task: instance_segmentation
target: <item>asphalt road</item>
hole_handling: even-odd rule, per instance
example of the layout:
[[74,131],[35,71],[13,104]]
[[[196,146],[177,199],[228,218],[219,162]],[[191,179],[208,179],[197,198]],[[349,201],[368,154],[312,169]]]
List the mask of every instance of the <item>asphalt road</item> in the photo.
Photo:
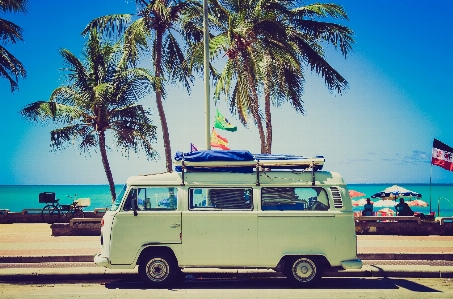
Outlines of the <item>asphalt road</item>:
[[312,289],[296,289],[291,287],[285,278],[268,278],[264,279],[217,279],[189,280],[182,282],[173,289],[147,289],[139,282],[124,280],[88,281],[64,281],[64,283],[53,281],[10,283],[0,283],[0,298],[82,298],[86,299],[95,298],[153,298],[192,298],[196,299],[227,298],[257,298],[261,299],[272,298],[400,298],[453,298],[453,280],[440,278],[432,279],[366,278],[323,278],[318,286]]

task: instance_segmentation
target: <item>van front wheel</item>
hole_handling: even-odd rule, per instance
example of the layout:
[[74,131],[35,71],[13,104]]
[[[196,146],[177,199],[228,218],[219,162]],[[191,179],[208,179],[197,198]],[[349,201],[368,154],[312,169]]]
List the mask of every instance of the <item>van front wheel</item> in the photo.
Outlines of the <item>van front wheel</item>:
[[144,258],[139,265],[139,269],[138,270],[141,281],[151,287],[166,287],[170,285],[174,280],[177,275],[178,271],[177,263],[173,257],[165,253],[154,253],[156,254],[151,254]]
[[298,257],[292,259],[287,263],[283,273],[288,277],[291,283],[297,287],[312,287],[321,279],[322,275],[322,268],[321,263],[316,260],[316,259],[304,257]]

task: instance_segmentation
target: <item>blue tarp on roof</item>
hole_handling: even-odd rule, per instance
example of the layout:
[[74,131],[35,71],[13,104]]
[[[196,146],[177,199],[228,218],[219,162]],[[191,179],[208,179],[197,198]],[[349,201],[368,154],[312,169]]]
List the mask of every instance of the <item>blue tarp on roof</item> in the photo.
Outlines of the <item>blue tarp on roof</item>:
[[[202,151],[197,151],[185,153],[181,152],[176,152],[174,159],[177,161],[182,161],[184,158],[184,161],[195,162],[223,161],[254,161],[254,157],[249,151],[243,150],[206,150]],[[233,171],[237,172],[248,173],[253,172],[253,168],[249,167],[236,167],[233,169],[229,167],[203,168],[196,167],[200,171]],[[182,166],[176,166],[175,169],[178,173],[182,171]],[[194,167],[186,166],[187,169],[190,170],[194,169]]]
[[205,150],[203,151],[196,151],[187,153],[177,152],[176,151],[175,158],[176,161],[180,161],[184,158],[185,161],[197,162],[218,161],[254,161],[254,157],[249,151],[243,150]]
[[[246,162],[280,160],[280,161],[303,160],[309,162],[312,158],[301,156],[274,154],[252,154],[248,151],[244,150],[204,150],[202,151],[197,151],[184,153],[182,152],[177,152],[174,158],[176,161],[195,162]],[[249,173],[254,171],[255,165],[254,163],[253,166],[249,166],[225,167],[220,166],[216,167],[198,166],[193,166],[185,165],[186,170],[209,171],[223,171],[236,172]],[[299,165],[295,164],[289,167],[288,165],[283,164],[281,165],[272,165],[273,169],[307,169],[307,164],[303,164]],[[314,170],[321,170],[324,165],[318,165],[314,166]],[[182,171],[182,167],[178,165],[174,169],[180,173]],[[324,161],[324,156],[316,156],[316,158],[322,158]]]

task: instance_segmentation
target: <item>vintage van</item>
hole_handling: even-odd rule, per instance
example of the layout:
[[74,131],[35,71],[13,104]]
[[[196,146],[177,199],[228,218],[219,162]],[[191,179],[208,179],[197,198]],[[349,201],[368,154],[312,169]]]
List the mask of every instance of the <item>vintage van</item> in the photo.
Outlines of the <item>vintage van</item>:
[[361,269],[362,263],[357,257],[357,246],[352,206],[347,187],[339,173],[323,171],[324,157],[311,158],[274,155],[253,155],[246,151],[202,151],[176,155],[177,171],[130,177],[111,208],[102,219],[101,240],[101,252],[95,256],[95,264],[109,268],[133,268],[137,266],[141,279],[152,287],[166,287],[182,274],[183,268],[230,268],[271,269],[282,272],[297,286],[313,286],[321,277],[324,269]]

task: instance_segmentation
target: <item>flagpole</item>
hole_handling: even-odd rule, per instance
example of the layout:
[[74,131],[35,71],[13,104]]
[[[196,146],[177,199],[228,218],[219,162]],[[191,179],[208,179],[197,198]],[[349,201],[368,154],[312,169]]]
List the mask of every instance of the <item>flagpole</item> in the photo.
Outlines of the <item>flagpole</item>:
[[211,149],[210,122],[210,94],[209,71],[209,39],[208,16],[208,0],[203,0],[203,19],[204,41],[204,71],[205,93],[205,123],[206,145],[206,149],[209,150]]
[[431,192],[432,188],[431,190],[432,180],[432,164],[431,162],[430,171],[430,205],[429,203],[430,209],[430,215],[432,211],[432,190]]

